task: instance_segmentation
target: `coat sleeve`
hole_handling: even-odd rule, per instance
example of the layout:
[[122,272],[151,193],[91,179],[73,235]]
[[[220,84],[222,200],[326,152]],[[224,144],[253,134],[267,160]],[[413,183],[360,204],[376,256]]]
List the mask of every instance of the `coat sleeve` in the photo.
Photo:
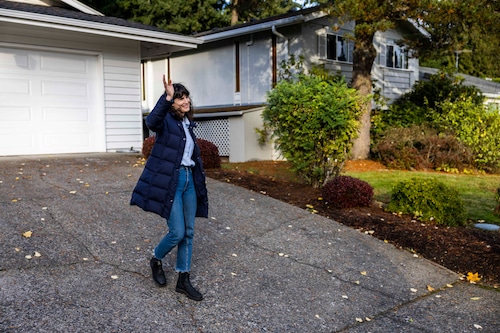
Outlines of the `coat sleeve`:
[[160,131],[163,127],[163,122],[165,117],[172,105],[174,101],[166,101],[166,94],[164,93],[159,99],[157,103],[151,112],[146,119],[146,124],[149,129],[155,132]]

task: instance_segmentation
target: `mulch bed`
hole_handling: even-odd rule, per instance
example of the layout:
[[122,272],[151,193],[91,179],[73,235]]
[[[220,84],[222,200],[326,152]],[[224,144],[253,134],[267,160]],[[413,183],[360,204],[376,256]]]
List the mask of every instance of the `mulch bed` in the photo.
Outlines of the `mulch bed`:
[[413,220],[408,216],[398,216],[385,211],[376,204],[368,207],[345,209],[336,209],[328,206],[322,200],[318,200],[321,196],[321,191],[310,186],[267,175],[262,175],[239,170],[215,169],[206,169],[207,177],[230,183],[274,198],[305,209],[310,205],[319,214],[388,242],[398,247],[408,250],[460,274],[467,275],[468,272],[479,273],[481,279],[478,283],[496,288],[500,286],[500,232],[492,232],[470,227],[445,227]]

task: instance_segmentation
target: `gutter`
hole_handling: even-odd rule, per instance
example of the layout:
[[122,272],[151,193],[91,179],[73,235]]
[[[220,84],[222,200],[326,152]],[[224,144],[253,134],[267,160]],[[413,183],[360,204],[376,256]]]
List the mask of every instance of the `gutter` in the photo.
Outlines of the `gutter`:
[[274,26],[285,26],[303,22],[306,20],[303,14],[299,15],[274,21],[272,21],[246,26],[239,28],[232,29],[220,32],[216,32],[208,35],[197,37],[204,42],[212,42],[222,40],[228,38],[269,30]]

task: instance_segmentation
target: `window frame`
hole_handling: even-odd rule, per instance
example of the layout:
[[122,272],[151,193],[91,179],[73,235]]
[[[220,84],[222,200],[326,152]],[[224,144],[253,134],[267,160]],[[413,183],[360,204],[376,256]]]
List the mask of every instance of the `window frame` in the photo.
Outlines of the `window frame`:
[[388,68],[407,70],[409,69],[409,51],[406,46],[401,46],[397,44],[393,43],[388,43],[386,44],[382,44],[382,46],[380,54],[379,65]]
[[[320,40],[319,47],[320,58],[330,61],[342,62],[352,64],[353,60],[354,42],[348,39],[342,35],[333,33],[326,32],[326,33],[320,36]],[[343,59],[340,56],[342,51],[347,52],[347,57]]]

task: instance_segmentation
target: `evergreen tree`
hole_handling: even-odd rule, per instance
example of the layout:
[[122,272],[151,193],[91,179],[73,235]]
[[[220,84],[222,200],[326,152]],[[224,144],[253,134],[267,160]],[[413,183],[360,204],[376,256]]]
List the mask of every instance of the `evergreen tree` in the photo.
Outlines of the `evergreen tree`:
[[87,3],[108,16],[118,17],[137,22],[161,28],[170,31],[189,35],[195,32],[199,32],[209,30],[213,28],[221,28],[229,25],[229,16],[224,9],[227,5],[224,1],[220,0],[121,0],[114,1],[108,0],[86,0]]

